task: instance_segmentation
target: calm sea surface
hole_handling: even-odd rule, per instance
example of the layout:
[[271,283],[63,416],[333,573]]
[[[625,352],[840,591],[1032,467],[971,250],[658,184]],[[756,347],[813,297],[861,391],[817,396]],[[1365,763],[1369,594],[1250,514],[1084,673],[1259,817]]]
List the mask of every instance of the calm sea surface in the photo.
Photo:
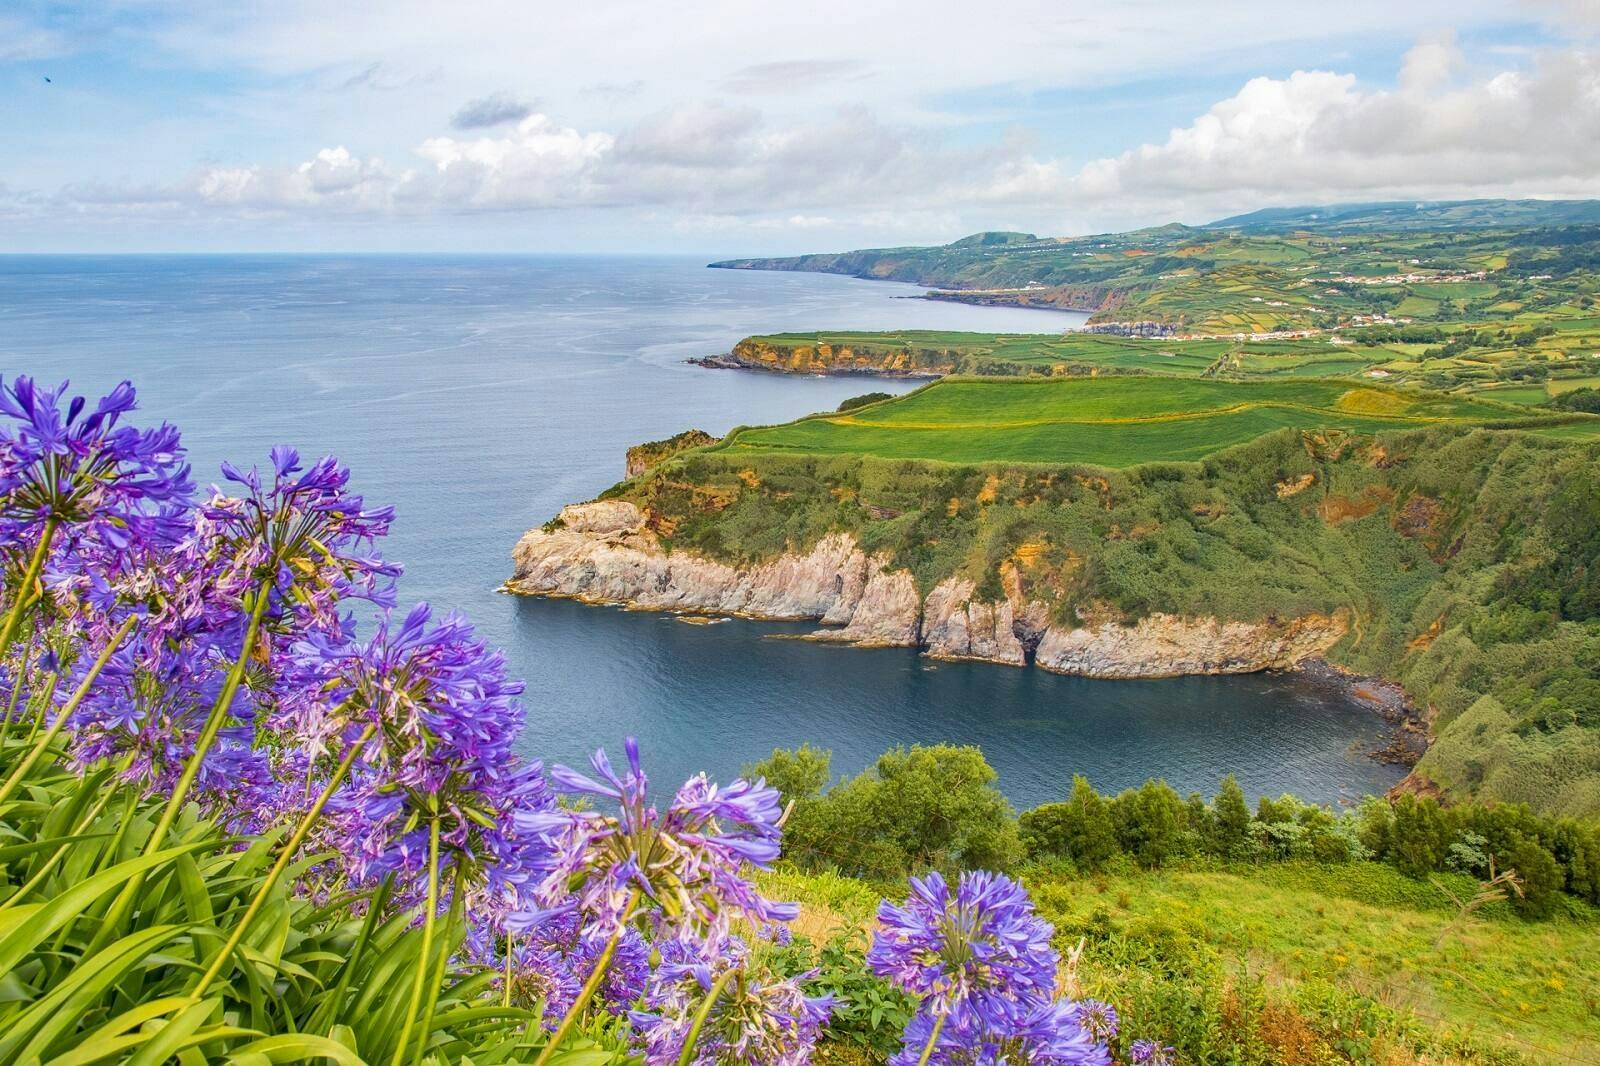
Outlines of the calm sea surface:
[[179,424],[204,484],[222,458],[259,463],[274,442],[343,457],[370,501],[395,504],[400,517],[385,553],[407,564],[401,597],[465,610],[528,682],[529,753],[573,763],[592,747],[639,735],[654,777],[663,784],[703,768],[725,778],[772,748],[810,741],[832,749],[836,771],[857,771],[896,743],[951,741],[982,745],[1007,794],[1023,807],[1064,795],[1074,771],[1111,791],[1159,774],[1181,789],[1211,790],[1219,776],[1234,770],[1249,792],[1291,792],[1333,803],[1389,787],[1399,774],[1366,758],[1382,722],[1317,683],[1290,675],[1106,683],[981,664],[931,664],[909,651],[841,649],[765,638],[810,627],[742,622],[692,627],[670,617],[497,595],[516,537],[569,502],[588,499],[621,477],[625,447],[694,426],[719,434],[735,424],[783,421],[869,390],[905,391],[909,383],[784,377],[687,367],[685,358],[725,351],[744,334],[785,330],[927,328],[1046,332],[1082,320],[1062,313],[970,307],[910,299],[916,288],[830,276],[705,270],[699,260],[660,258],[385,257],[0,257],[0,372],[66,378],[93,396],[126,376],[138,385],[144,417]]

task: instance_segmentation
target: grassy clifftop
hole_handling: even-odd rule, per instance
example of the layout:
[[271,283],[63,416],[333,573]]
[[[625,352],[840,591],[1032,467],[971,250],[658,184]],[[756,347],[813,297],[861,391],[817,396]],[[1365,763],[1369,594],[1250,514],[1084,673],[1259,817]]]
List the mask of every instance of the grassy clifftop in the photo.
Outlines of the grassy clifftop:
[[747,337],[716,363],[778,372],[811,374],[872,373],[892,375],[976,375],[1005,377],[1135,375],[1253,380],[1331,377],[1486,394],[1487,398],[1536,405],[1573,390],[1600,386],[1600,317],[1591,313],[1554,316],[1532,315],[1501,324],[1474,326],[1371,326],[1312,336],[1288,338],[1257,337],[1201,338],[1096,333],[1018,334],[930,331],[788,333]]
[[[667,544],[739,564],[754,563],[842,531],[912,572],[923,593],[951,574],[971,578],[982,596],[1042,602],[1055,620],[1133,620],[1155,612],[1255,621],[1349,609],[1355,625],[1330,656],[1343,666],[1401,680],[1434,718],[1437,741],[1418,769],[1420,778],[1461,795],[1520,801],[1551,811],[1600,813],[1600,496],[1600,443],[1508,428],[1519,409],[1492,402],[1314,381],[1249,385],[1164,379],[1114,378],[1026,383],[944,381],[902,399],[778,427],[734,430],[720,445],[684,453],[607,493],[637,502]],[[1589,435],[1600,418],[1542,429]],[[1229,435],[1244,417],[1268,420],[1241,430],[1245,444]]]

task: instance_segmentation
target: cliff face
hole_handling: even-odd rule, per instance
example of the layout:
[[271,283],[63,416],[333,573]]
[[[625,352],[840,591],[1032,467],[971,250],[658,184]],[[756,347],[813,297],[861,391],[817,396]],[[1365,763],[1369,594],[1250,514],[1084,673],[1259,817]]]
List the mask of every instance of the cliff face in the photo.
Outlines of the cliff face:
[[955,372],[959,363],[950,353],[924,349],[892,348],[865,350],[822,342],[792,346],[777,346],[763,340],[748,338],[737,344],[727,356],[705,361],[710,365],[723,365],[748,369],[759,369],[785,373],[812,374],[866,374],[909,377],[936,377]]
[[866,555],[848,534],[826,536],[805,553],[789,553],[745,569],[686,553],[665,551],[636,506],[623,500],[567,506],[550,528],[531,530],[517,543],[508,591],[659,610],[684,610],[772,619],[816,620],[828,626],[810,638],[873,646],[923,647],[930,656],[1022,665],[1032,662],[1048,670],[1091,677],[1126,678],[1249,672],[1290,666],[1327,650],[1344,635],[1348,623],[1343,612],[1281,621],[1236,622],[1155,614],[1130,625],[1105,620],[1069,627],[1051,623],[1043,604],[1024,601],[1015,591],[999,601],[977,598],[971,580],[951,576],[920,598],[910,572],[889,569],[885,558]]

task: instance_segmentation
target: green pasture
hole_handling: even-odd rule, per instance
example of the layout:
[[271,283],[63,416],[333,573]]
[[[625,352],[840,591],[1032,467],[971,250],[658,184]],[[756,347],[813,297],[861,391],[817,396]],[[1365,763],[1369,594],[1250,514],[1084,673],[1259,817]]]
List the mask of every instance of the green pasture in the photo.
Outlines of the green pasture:
[[1040,380],[948,379],[903,397],[840,414],[814,416],[783,425],[740,430],[718,447],[728,452],[847,454],[971,463],[993,462],[1072,463],[1124,467],[1150,462],[1195,460],[1282,428],[1343,430],[1365,433],[1441,424],[1463,426],[1528,418],[1527,408],[1472,397],[1410,392],[1351,382],[1306,379],[1236,382],[1194,378],[1108,377]]

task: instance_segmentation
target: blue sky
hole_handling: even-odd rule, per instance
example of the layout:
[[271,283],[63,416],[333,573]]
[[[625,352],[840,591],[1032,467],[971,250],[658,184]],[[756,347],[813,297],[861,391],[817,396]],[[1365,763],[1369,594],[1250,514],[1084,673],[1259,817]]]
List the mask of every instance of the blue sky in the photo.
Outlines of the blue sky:
[[804,5],[610,0],[573,6],[473,0],[334,5],[297,0],[251,5],[132,0],[80,5],[12,0],[0,13],[0,250],[400,250],[763,253],[941,241],[994,226],[1060,234],[1209,218],[1274,204],[1361,199],[1600,195],[1600,0],[1345,1],[1337,7],[1264,1],[1020,0],[990,13],[962,3],[820,0]]

